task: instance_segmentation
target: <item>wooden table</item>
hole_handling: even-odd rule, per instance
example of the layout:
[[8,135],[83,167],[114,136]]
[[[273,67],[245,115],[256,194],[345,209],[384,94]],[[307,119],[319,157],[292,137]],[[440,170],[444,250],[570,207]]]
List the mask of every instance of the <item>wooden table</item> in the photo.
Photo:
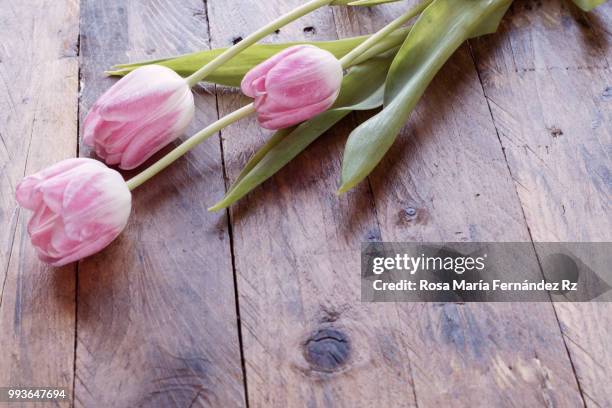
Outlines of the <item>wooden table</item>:
[[[612,3],[586,15],[564,0],[516,0],[498,33],[464,45],[439,74],[382,165],[358,189],[340,198],[335,197],[344,141],[360,115],[345,120],[272,179],[227,212],[207,213],[206,208],[220,198],[252,152],[269,136],[252,121],[241,122],[200,146],[135,194],[133,215],[124,234],[102,254],[56,270],[39,263],[25,233],[29,214],[16,208],[13,190],[22,177],[66,157],[91,155],[78,138],[80,122],[95,99],[114,82],[102,73],[112,64],[229,45],[302,1],[190,0],[0,0],[0,385],[68,387],[76,407],[182,406],[250,407],[491,406],[612,407],[612,304],[362,304],[359,300],[359,247],[364,241],[610,241],[610,153],[612,130]],[[372,32],[407,6],[402,2],[370,9],[325,8],[279,31],[271,40],[330,39]],[[197,90],[197,115],[189,134],[247,102],[234,91],[202,87]]]

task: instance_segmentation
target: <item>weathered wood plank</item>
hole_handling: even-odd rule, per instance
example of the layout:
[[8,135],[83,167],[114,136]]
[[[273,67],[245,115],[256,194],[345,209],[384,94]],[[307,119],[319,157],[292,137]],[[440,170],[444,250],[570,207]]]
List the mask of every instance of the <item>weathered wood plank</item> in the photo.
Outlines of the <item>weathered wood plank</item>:
[[[533,9],[532,2],[516,2],[501,35],[474,43],[475,53],[489,103],[534,241],[610,241],[612,228],[610,216],[610,147],[612,143],[612,99],[609,95],[612,79],[609,67],[609,39],[600,34],[603,27],[588,23],[602,20],[612,12],[612,4],[606,4],[587,17],[572,7],[556,1],[542,1]],[[565,343],[570,353],[587,407],[612,405],[612,388],[608,380],[612,375],[611,308],[610,304],[567,304],[557,303],[555,307],[560,320]]]
[[[359,242],[379,237],[371,196],[367,184],[339,200],[335,195],[339,172],[342,145],[353,124],[348,120],[314,144],[302,155],[232,209],[232,226],[249,402],[250,406],[398,406],[414,406],[409,367],[399,330],[384,330],[395,318],[391,308],[364,307],[359,304],[358,255]],[[300,1],[267,2],[221,1],[208,1],[212,44],[216,47],[225,46],[273,18],[301,3]],[[271,134],[258,128],[254,120],[246,120],[222,132],[226,169],[230,180],[234,180],[252,151]],[[272,40],[307,39],[335,39],[336,35],[331,9],[323,9],[283,29]],[[224,93],[218,96],[220,113],[227,113],[248,102],[236,94]]]
[[65,387],[71,395],[73,377],[75,304],[75,266],[54,269],[44,266],[37,258],[26,232],[26,226],[30,216],[29,212],[19,210],[14,199],[15,187],[22,178],[62,159],[76,155],[78,72],[77,46],[78,36],[78,4],[66,0],[18,2],[1,0],[0,5],[0,168],[0,307],[0,386],[50,386]]
[[[579,394],[551,306],[486,306],[358,305],[359,242],[381,238],[376,217],[381,224],[382,238],[393,240],[418,239],[529,239],[472,61],[464,49],[433,87],[426,102],[415,115],[418,146],[401,164],[397,152],[372,180],[377,207],[374,213],[368,185],[338,201],[333,195],[339,173],[339,160],[344,139],[351,127],[349,123],[317,144],[231,211],[249,400],[254,405],[314,405],[367,406],[374,403],[397,406],[448,404],[505,403],[513,399],[539,404],[552,400],[565,407],[581,403]],[[219,47],[239,35],[229,30],[231,20],[258,26],[279,8],[256,4],[252,10],[223,9],[210,1],[212,44]],[[262,133],[251,121],[223,132],[225,161],[230,179],[234,178],[246,157],[245,153],[263,140]],[[390,17],[390,7],[346,14],[342,9],[335,14],[342,36],[357,34],[350,26],[372,31]],[[327,14],[323,11],[281,32],[295,35],[303,27],[329,38],[335,34],[325,31]],[[238,97],[226,95],[219,98],[220,113],[224,113],[246,102]],[[418,183],[433,202],[412,197]],[[473,159],[485,157],[494,170],[478,165]],[[416,220],[407,215],[410,206],[418,209]],[[462,78],[453,95],[448,89],[458,78]],[[438,163],[457,163],[437,172]],[[448,189],[463,205],[445,197]],[[462,124],[464,118],[473,116],[476,124]],[[459,141],[448,147],[449,134]],[[443,119],[433,121],[431,117],[442,112]],[[557,373],[552,381],[547,378],[549,370]],[[464,108],[453,107],[460,101]],[[449,106],[443,113],[439,106]]]
[[[244,406],[244,396],[227,219],[225,214],[208,214],[206,205],[222,194],[224,188],[219,139],[211,139],[134,193],[133,213],[129,225],[119,240],[99,255],[79,263],[76,383],[76,406]],[[177,54],[208,48],[205,6],[200,0],[178,1],[105,1],[83,0],[81,8],[81,74],[82,78],[81,119],[94,101],[113,82],[101,73],[112,63]],[[189,129],[189,135],[217,118],[215,97],[199,90],[196,100],[196,120]]]
[[[475,68],[467,47],[462,47],[442,70],[427,92],[391,152],[370,178],[375,197],[382,238],[388,241],[530,241],[522,213],[496,134]],[[517,401],[526,406],[551,405],[576,406],[582,403],[570,362],[564,347],[551,304],[501,304],[431,305],[415,305],[412,309],[398,307],[398,314],[407,324],[403,334],[405,344],[412,350],[411,360],[416,399],[421,406],[507,406]],[[363,27],[388,21],[406,6],[398,4],[375,8],[370,12],[344,12],[350,22],[346,27]],[[530,260],[535,267],[537,261],[534,253]]]

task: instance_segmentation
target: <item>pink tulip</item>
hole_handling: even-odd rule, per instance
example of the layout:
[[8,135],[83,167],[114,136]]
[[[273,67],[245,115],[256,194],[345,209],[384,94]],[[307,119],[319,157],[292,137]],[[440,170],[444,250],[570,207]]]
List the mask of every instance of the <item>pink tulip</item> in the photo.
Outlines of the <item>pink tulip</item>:
[[150,65],[136,69],[120,80],[98,99],[89,112],[84,122],[84,143],[94,148],[97,155],[110,165],[118,165],[123,169],[132,169],[140,165],[156,152],[173,141],[183,133],[193,117],[195,109],[193,95],[187,82],[171,69],[156,65]]
[[265,128],[275,130],[289,127],[309,119],[327,110],[332,106],[339,94],[343,77],[343,70],[340,62],[330,53],[317,47],[309,45],[299,45],[288,48],[257,66],[247,73],[242,82],[241,87],[244,94],[255,99],[255,107],[260,125]]
[[22,207],[34,212],[27,228],[31,240],[41,260],[54,266],[62,266],[100,251],[113,241],[126,226],[131,209],[131,193],[121,175],[98,161],[85,158],[66,159],[26,178],[17,186],[16,199]]

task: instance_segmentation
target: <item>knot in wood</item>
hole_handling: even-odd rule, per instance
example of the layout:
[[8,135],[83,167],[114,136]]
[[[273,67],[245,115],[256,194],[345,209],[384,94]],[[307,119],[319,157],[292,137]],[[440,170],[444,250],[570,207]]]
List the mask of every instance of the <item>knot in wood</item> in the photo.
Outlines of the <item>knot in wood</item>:
[[325,328],[319,330],[304,343],[304,348],[305,358],[314,370],[326,372],[332,372],[337,370],[347,362],[351,351],[349,339],[345,333],[333,328]]

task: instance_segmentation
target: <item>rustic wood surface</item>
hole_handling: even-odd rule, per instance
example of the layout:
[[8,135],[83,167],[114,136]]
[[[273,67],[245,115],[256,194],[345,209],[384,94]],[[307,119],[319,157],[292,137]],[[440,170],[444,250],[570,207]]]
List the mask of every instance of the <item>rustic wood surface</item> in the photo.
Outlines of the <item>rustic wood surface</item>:
[[[241,406],[245,401],[237,325],[231,253],[226,214],[207,213],[206,205],[224,193],[223,171],[218,140],[199,146],[185,158],[134,195],[133,212],[125,234],[99,255],[80,262],[78,272],[75,380],[75,404],[79,406],[188,406],[192,405]],[[107,1],[81,0],[81,82],[80,119],[84,118],[90,105],[114,80],[100,75],[111,61],[152,58],[206,48],[208,44],[204,4],[200,1]],[[199,91],[196,98],[198,117],[187,131],[191,134],[217,118],[215,95]],[[83,146],[79,155],[90,156]]]
[[[612,306],[608,304],[361,304],[359,298],[359,247],[366,241],[611,241],[609,154],[612,134],[612,3],[586,15],[564,0],[516,0],[497,34],[468,42],[455,54],[434,81],[383,164],[356,190],[340,198],[334,194],[340,172],[342,145],[361,114],[348,117],[265,184],[228,211],[211,214],[205,208],[219,199],[252,153],[269,136],[251,120],[242,121],[203,144],[136,193],[131,221],[122,236],[101,254],[60,269],[47,268],[36,259],[25,229],[29,216],[14,203],[14,188],[21,178],[63,158],[91,155],[79,142],[79,123],[94,100],[115,81],[101,74],[111,63],[147,59],[231,44],[302,1],[253,2],[242,0],[35,0],[24,2],[0,0],[0,379],[0,385],[59,386],[69,389],[71,400],[61,406],[107,407],[168,406],[258,407],[341,406],[488,406],[612,407]],[[373,32],[414,0],[369,9],[324,8],[281,30],[266,41],[337,38]],[[189,134],[248,102],[235,91],[207,86],[196,88],[197,114]],[[536,250],[525,258],[532,265],[539,263]]]
[[51,384],[71,390],[74,376],[75,296],[76,266],[71,264],[58,270],[48,267],[38,261],[27,235],[26,228],[29,215],[15,206],[14,195],[15,187],[25,174],[30,174],[59,160],[75,156],[77,147],[78,65],[79,8],[76,2],[48,0],[22,2],[0,1],[0,263],[0,382],[1,386],[28,384],[35,386]]
[[[475,54],[485,93],[516,189],[532,239],[537,242],[576,241],[610,241],[612,228],[610,213],[611,181],[609,172],[612,135],[611,59],[612,39],[609,22],[611,7],[607,5],[597,12],[587,16],[565,3],[549,0],[541,2],[516,2],[498,35],[474,41]],[[583,304],[554,303],[565,343],[574,367],[584,401],[587,406],[612,406],[612,384],[602,379],[612,377],[612,303]],[[577,41],[562,41],[570,37]]]

